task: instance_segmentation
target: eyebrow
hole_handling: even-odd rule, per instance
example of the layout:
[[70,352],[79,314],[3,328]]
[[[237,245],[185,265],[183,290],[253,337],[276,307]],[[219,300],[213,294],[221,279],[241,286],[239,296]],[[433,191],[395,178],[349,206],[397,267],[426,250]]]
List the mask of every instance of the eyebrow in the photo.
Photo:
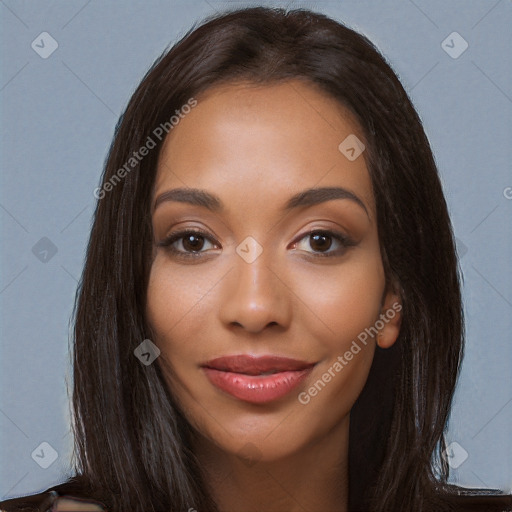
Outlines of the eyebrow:
[[[366,213],[370,219],[369,213],[363,201],[356,195],[352,192],[344,188],[338,187],[320,187],[307,189],[296,194],[289,199],[283,208],[284,213],[299,207],[306,207],[337,199],[348,199],[359,205]],[[154,211],[162,202],[172,201],[181,202],[204,207],[213,212],[220,212],[223,208],[223,203],[219,197],[204,190],[186,187],[188,188],[177,188],[162,193],[156,198],[153,209]]]

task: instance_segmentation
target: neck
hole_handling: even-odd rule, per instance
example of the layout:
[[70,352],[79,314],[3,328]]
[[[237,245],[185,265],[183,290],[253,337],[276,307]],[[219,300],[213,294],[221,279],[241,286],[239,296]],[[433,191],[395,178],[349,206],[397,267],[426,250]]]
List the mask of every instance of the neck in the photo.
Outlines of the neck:
[[[347,416],[341,424],[318,440],[283,458],[276,460],[255,457],[252,461],[241,458],[235,454],[225,452],[203,436],[194,441],[194,450],[204,474],[206,483],[221,512],[228,512],[239,510],[246,512],[266,511],[295,512],[307,510],[311,512],[345,512],[348,508],[348,437],[349,417]],[[254,452],[259,453],[259,448],[253,447]],[[247,452],[252,451],[247,447]]]

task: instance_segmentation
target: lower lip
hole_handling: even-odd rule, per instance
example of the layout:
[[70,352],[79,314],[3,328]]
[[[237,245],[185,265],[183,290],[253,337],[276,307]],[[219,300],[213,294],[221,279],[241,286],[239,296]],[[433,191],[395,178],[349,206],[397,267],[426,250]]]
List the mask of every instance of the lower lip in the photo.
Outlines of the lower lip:
[[274,401],[283,397],[289,393],[295,388],[308,376],[312,369],[312,367],[306,369],[294,371],[285,371],[268,375],[249,375],[224,371],[208,368],[203,368],[207,377],[214,386],[238,399],[248,402],[259,404]]

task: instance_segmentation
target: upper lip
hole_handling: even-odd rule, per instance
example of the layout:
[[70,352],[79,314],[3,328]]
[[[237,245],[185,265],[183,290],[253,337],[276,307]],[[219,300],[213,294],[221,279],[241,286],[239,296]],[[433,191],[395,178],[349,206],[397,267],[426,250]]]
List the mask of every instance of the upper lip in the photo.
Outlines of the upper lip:
[[307,369],[317,364],[309,362],[286,357],[272,355],[256,356],[241,354],[237,355],[225,356],[216,358],[201,364],[202,367],[231,372],[252,375],[258,375],[262,373],[273,372],[295,371]]

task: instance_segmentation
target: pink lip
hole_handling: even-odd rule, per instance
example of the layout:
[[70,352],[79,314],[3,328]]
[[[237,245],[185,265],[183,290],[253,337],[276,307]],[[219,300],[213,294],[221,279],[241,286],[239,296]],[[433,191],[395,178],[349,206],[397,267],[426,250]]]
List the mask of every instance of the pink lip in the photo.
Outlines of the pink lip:
[[[277,356],[263,356],[257,357],[245,355],[238,355],[217,358],[200,365],[212,384],[221,390],[241,400],[253,403],[265,403],[276,400],[286,395],[303,381],[311,371],[315,363],[311,363]],[[268,372],[275,372],[267,375],[261,375]]]

